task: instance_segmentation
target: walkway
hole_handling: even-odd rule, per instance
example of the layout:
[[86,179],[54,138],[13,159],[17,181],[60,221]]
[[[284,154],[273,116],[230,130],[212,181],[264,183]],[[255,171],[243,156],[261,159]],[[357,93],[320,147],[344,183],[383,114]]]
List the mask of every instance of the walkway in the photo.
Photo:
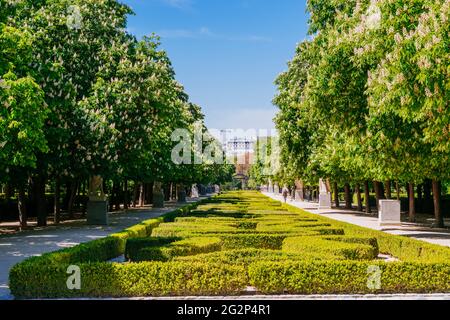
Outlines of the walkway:
[[[300,202],[288,200],[288,204],[302,209],[308,212],[333,219],[372,229],[386,232],[392,234],[405,236],[432,243],[450,247],[450,231],[442,229],[433,229],[429,227],[404,222],[401,226],[397,227],[381,228],[378,223],[378,218],[361,212],[345,210],[343,209],[318,209],[318,204],[311,202]],[[276,200],[283,201],[282,196],[269,193],[262,193]]]
[[[16,264],[31,256],[38,256],[44,253],[58,250],[63,248],[72,247],[81,243],[105,237],[113,233],[115,233],[146,220],[160,216],[173,210],[181,205],[172,202],[167,204],[167,207],[163,209],[132,209],[126,213],[114,214],[110,214],[110,226],[89,226],[78,223],[70,225],[58,226],[54,226],[30,231],[26,231],[11,235],[0,235],[0,300],[9,299],[13,298],[10,294],[8,286],[8,277],[10,268]],[[195,202],[191,200],[188,202]]]

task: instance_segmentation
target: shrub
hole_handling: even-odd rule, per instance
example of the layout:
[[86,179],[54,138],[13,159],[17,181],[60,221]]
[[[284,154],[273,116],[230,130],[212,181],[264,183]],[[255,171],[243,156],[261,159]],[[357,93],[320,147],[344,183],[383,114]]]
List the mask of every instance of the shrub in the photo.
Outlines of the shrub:
[[289,237],[283,242],[282,251],[300,254],[305,254],[309,256],[314,255],[325,257],[330,260],[340,259],[343,260],[371,260],[377,258],[378,254],[378,245],[369,239],[345,239],[345,237],[334,238],[334,239],[318,237]]
[[158,247],[167,245],[173,242],[181,240],[180,238],[164,238],[149,237],[145,238],[134,238],[128,239],[126,243],[125,256],[126,259],[135,261],[139,251],[142,249],[150,247]]
[[152,262],[121,264],[100,263],[80,264],[81,274],[81,290],[69,290],[66,285],[68,264],[45,265],[35,268],[34,264],[28,262],[14,266],[10,273],[10,283],[12,294],[17,298],[36,298],[113,297],[164,296],[239,294],[245,287],[248,282],[247,273],[243,267],[238,266],[185,262]]
[[178,256],[186,256],[217,251],[221,250],[222,246],[221,238],[194,237],[196,238],[192,238],[176,241],[169,244],[156,246],[155,245],[142,248],[136,252],[136,254],[130,256],[131,260],[136,262],[145,261],[168,261]]
[[310,255],[283,252],[279,250],[268,250],[251,248],[249,249],[230,250],[184,257],[176,257],[174,261],[189,261],[204,262],[220,264],[225,264],[242,265],[246,267],[253,262],[264,261],[268,261],[272,262],[277,261],[295,261],[308,259],[309,260],[322,260],[323,258],[315,256],[314,254]]
[[[339,294],[396,293],[415,293],[450,292],[450,264],[402,263],[379,263],[351,261],[332,261],[320,262],[303,261],[299,262],[255,262],[249,266],[248,271],[251,285],[255,286],[265,294],[280,294],[284,293],[295,294]],[[381,280],[381,289],[370,289],[368,285],[370,266],[376,266],[380,268]]]
[[239,235],[222,235],[223,245],[223,249],[228,250],[248,248],[279,250],[281,249],[283,242],[287,235],[261,234],[241,234]]

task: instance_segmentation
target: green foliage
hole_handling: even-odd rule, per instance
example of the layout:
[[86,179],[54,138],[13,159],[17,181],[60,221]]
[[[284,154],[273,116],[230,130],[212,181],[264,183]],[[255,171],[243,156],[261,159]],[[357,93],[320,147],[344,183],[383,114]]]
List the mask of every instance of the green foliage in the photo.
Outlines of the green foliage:
[[[44,265],[36,269],[33,264],[26,263],[12,269],[10,275],[10,283],[12,292],[17,299],[29,298],[41,298],[112,297],[168,296],[208,295],[237,294],[244,290],[248,282],[246,273],[243,267],[227,265],[218,265],[202,263],[180,262],[142,262],[144,263],[122,264],[94,263],[80,264],[82,279],[81,290],[69,290],[66,285],[68,264]],[[22,282],[26,278],[29,282]]]
[[222,246],[222,239],[215,237],[196,237],[179,240],[168,238],[157,238],[157,240],[153,242],[142,240],[140,243],[132,245],[132,250],[128,249],[127,255],[126,257],[135,262],[148,261],[169,261],[178,256],[188,256],[217,251],[221,250]]
[[[309,261],[295,262],[288,261],[286,262],[258,262],[251,264],[248,270],[250,283],[260,289],[263,293],[270,294],[343,294],[347,293],[360,294],[389,293],[415,293],[448,292],[450,288],[450,264],[406,263],[391,263],[387,264],[370,262],[342,261],[313,262]],[[381,277],[380,288],[369,289],[368,275],[372,266],[378,266]]]
[[425,0],[403,1],[376,1],[308,0],[308,9],[310,13],[310,31],[315,37],[298,45],[294,58],[288,65],[288,70],[277,78],[278,93],[274,100],[280,111],[275,120],[280,136],[281,160],[283,171],[273,178],[278,181],[301,179],[306,183],[316,185],[318,178],[328,178],[338,182],[349,182],[358,183],[365,180],[385,181],[390,180],[420,183],[427,179],[448,180],[449,156],[448,74],[449,38],[449,4],[446,0],[434,1]]

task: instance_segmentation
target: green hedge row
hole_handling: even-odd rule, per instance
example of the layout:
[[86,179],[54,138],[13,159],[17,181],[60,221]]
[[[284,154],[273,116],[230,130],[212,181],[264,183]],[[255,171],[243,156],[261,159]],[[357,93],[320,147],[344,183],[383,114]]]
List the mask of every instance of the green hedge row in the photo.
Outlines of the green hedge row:
[[[33,297],[33,294],[27,295],[23,292],[33,292],[36,288],[41,287],[47,288],[51,291],[53,287],[54,281],[60,281],[55,279],[55,273],[50,271],[47,275],[44,271],[53,270],[58,270],[64,265],[89,263],[104,262],[112,259],[124,254],[126,246],[127,239],[139,237],[147,237],[151,235],[152,231],[162,223],[174,221],[177,217],[186,215],[193,209],[206,200],[185,206],[158,218],[151,219],[129,228],[119,233],[113,234],[105,238],[83,243],[74,247],[43,254],[42,256],[28,258],[22,262],[17,264],[11,268],[9,276],[9,287],[12,294],[16,297]],[[29,287],[34,289],[27,290]]]
[[[129,257],[133,262],[152,261],[159,261],[164,262],[169,261],[178,256],[186,256],[219,251],[222,249],[222,239],[215,237],[194,237],[191,238],[175,241],[165,244],[160,241],[148,246],[142,248],[138,250],[134,249],[129,251]],[[136,239],[131,239],[127,242],[133,241],[132,244]]]
[[257,262],[250,265],[248,269],[248,273],[251,285],[255,286],[262,292],[266,294],[343,294],[396,293],[419,293],[450,292],[450,263],[435,264],[431,263],[391,263],[347,261],[336,261],[316,262],[306,261],[300,262],[287,261],[283,262]]
[[288,237],[283,243],[282,250],[288,252],[321,257],[331,260],[372,260],[377,258],[379,254],[378,244],[375,238],[350,238],[342,237],[326,238],[314,236],[312,237]]
[[283,204],[286,210],[292,213],[300,214],[304,217],[309,218],[314,218],[326,223],[330,223],[336,228],[341,228],[345,230],[346,238],[358,237],[375,238],[378,243],[380,253],[387,254],[395,257],[404,262],[445,263],[450,261],[450,248],[430,243],[403,236],[389,234],[384,232],[366,228],[338,221],[325,217],[309,213],[288,204]]
[[165,296],[239,294],[244,290],[248,281],[246,270],[242,267],[230,265],[215,265],[198,262],[145,262],[125,264],[97,263],[79,264],[81,275],[81,290],[69,290],[66,284],[68,276],[67,272],[68,264],[43,265],[38,268],[33,264],[27,263],[18,268],[14,268],[11,272],[10,277],[12,292],[17,299],[34,298],[65,298],[88,297],[129,297],[152,296]]

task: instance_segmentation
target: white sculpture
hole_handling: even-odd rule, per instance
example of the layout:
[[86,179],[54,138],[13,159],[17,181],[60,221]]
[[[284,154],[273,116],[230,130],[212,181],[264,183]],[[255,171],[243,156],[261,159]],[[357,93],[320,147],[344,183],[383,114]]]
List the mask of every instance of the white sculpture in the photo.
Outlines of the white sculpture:
[[330,189],[331,191],[330,185],[328,180],[324,181],[325,180],[321,179],[319,181],[319,209],[331,209],[331,194]]

